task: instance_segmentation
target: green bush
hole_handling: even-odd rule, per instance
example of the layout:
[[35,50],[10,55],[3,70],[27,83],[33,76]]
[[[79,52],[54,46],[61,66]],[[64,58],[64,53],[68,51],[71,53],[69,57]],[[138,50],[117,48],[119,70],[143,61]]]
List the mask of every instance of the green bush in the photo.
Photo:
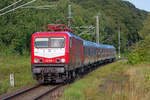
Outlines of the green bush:
[[130,50],[130,53],[128,55],[128,63],[133,64],[137,64],[143,62],[149,62],[150,60],[150,44],[149,46],[150,40],[150,36],[146,36],[148,37],[144,40],[141,40],[141,41],[132,46],[132,50]]
[[132,64],[136,64],[140,62],[140,58],[138,53],[132,53],[128,55],[128,63]]
[[[131,44],[135,43],[137,38],[139,38],[138,32],[143,26],[143,22],[146,18],[147,16],[147,12],[138,9],[128,2],[120,0],[59,0],[56,2],[48,2],[52,0],[35,0],[37,1],[33,3],[28,6],[52,5],[56,4],[60,6],[56,7],[52,7],[49,9],[44,10],[42,9],[18,9],[5,15],[1,16],[0,17],[0,45],[1,49],[0,52],[0,56],[5,55],[15,54],[16,55],[23,55],[28,53],[26,52],[30,52],[31,48],[31,35],[36,32],[43,31],[42,29],[43,25],[52,24],[66,24],[67,26],[68,20],[68,4],[72,4],[72,21],[71,23],[73,32],[77,35],[81,33],[82,32],[84,32],[85,34],[80,37],[86,40],[95,41],[96,39],[94,29],[89,29],[90,31],[89,30],[90,35],[86,34],[86,28],[74,28],[77,27],[88,26],[92,25],[95,26],[95,22],[96,20],[94,16],[100,15],[99,19],[100,23],[99,28],[100,26],[100,43],[107,44],[111,44],[115,46],[116,47],[118,47],[118,27],[122,28],[121,29],[121,52],[125,52],[127,44],[131,45]],[[2,8],[11,4],[15,1],[13,0],[0,0],[0,8]],[[23,0],[22,2],[15,5],[16,7],[29,1],[31,0]],[[10,7],[6,11],[12,9],[14,6]],[[5,11],[0,12],[2,13],[5,12]],[[23,51],[26,50],[28,51]]]

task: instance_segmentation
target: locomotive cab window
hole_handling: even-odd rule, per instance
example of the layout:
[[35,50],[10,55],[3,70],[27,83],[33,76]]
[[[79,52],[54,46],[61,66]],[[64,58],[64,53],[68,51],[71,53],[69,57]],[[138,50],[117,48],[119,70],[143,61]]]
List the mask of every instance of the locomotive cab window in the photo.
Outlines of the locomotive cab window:
[[35,42],[34,43],[35,47],[39,47],[37,48],[42,47],[48,47],[48,38],[35,38]]
[[65,45],[65,39],[63,38],[50,38],[50,47],[55,48],[63,48]]
[[61,37],[53,37],[47,38],[49,37],[45,38],[47,37],[41,37],[43,38],[38,37],[37,39],[36,37],[34,43],[35,47],[40,48],[64,48],[65,44],[65,38]]

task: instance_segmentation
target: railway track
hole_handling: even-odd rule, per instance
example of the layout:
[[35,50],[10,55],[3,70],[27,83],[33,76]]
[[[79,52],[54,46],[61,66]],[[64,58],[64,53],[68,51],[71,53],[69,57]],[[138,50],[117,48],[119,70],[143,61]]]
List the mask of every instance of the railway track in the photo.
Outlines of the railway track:
[[53,88],[52,88],[40,95],[33,99],[36,100],[41,100],[41,99],[45,97],[43,96],[46,96],[59,88],[63,86],[63,84],[56,86]]
[[[5,98],[2,98],[2,100],[44,100],[46,99],[42,99],[46,96],[47,96],[58,89],[65,85],[66,84],[60,84],[58,85],[53,85],[55,86],[49,85],[37,85],[33,87],[27,89],[16,93]],[[83,76],[87,76],[86,75],[94,70],[95,70],[99,67],[105,66],[107,64],[103,63],[105,64],[101,64],[96,67],[95,67],[87,72],[87,73],[79,75],[80,76],[73,81],[75,81],[79,80],[83,78],[85,77]],[[125,60],[123,59],[119,59],[113,62],[113,63],[121,60]]]
[[56,86],[48,85],[43,86],[45,85],[37,85],[33,87],[27,89],[16,93],[5,98],[2,98],[2,100],[40,100],[45,96],[52,93],[53,92],[59,88],[65,85],[63,84],[59,84],[61,85],[54,85]]

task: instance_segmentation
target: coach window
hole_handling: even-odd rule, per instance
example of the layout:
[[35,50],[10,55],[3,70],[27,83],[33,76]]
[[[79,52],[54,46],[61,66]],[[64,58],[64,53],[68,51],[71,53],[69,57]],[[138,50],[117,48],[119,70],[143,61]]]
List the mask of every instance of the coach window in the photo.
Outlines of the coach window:
[[48,38],[35,38],[35,39],[34,43],[35,47],[39,48],[42,47],[48,47]]
[[87,47],[85,47],[85,54],[87,57]]
[[50,47],[55,48],[63,48],[65,45],[65,39],[63,38],[50,38]]
[[69,45],[71,49],[72,47],[72,38],[70,38],[70,45]]
[[91,55],[90,52],[90,47],[88,47],[88,55],[90,56]]
[[86,48],[84,46],[84,56],[86,56]]

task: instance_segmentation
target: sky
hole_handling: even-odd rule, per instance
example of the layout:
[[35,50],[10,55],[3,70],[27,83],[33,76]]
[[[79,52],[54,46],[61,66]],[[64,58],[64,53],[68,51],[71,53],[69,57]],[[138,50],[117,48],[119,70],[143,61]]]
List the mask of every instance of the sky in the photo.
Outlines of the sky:
[[128,1],[135,5],[136,7],[137,8],[148,11],[150,12],[150,0],[125,0]]

